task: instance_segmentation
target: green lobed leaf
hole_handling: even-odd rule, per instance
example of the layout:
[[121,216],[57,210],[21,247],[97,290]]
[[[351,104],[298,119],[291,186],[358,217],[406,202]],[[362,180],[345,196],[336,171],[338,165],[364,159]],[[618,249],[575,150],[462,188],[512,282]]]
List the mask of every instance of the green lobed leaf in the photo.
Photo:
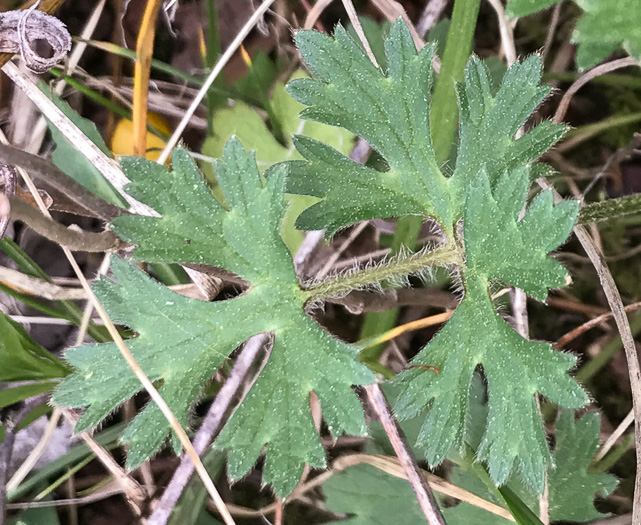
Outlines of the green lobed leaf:
[[306,118],[345,128],[362,137],[388,162],[389,169],[383,172],[358,165],[327,146],[307,139],[299,139],[294,143],[305,160],[291,162],[287,186],[289,192],[314,196],[323,200],[303,213],[297,223],[303,229],[327,228],[330,233],[359,220],[391,216],[416,215],[432,215],[448,233],[454,222],[462,216],[466,186],[484,166],[493,184],[505,171],[528,165],[560,139],[566,130],[565,126],[543,122],[515,141],[515,134],[549,93],[550,87],[539,85],[541,78],[541,59],[536,54],[510,68],[498,89],[494,88],[487,66],[473,56],[465,68],[464,83],[457,87],[461,115],[459,151],[452,177],[448,177],[435,159],[429,128],[430,94],[432,79],[431,65],[434,49],[430,44],[417,53],[406,25],[400,19],[392,26],[385,48],[389,70],[385,73],[373,66],[357,44],[338,26],[334,38],[312,31],[300,31],[295,40],[314,79],[295,80],[287,86],[294,98],[309,106],[301,115]]
[[[318,196],[325,199],[302,214],[297,223],[304,229],[328,228],[330,232],[355,222],[380,216],[391,211],[399,215],[428,213],[436,216],[445,224],[449,223],[450,213],[445,179],[438,168],[431,144],[428,114],[428,101],[432,79],[431,64],[434,51],[430,44],[417,54],[411,36],[403,22],[395,22],[385,43],[385,52],[389,66],[387,75],[377,69],[341,26],[337,27],[334,38],[314,31],[299,31],[296,36],[296,42],[308,67],[316,80],[302,79],[290,83],[287,90],[298,100],[309,107],[300,114],[305,118],[345,128],[367,140],[388,162],[389,170],[383,173],[370,168],[360,167],[347,159],[340,161],[338,154],[330,155],[327,147],[313,144],[308,140],[298,142],[304,146],[298,150],[309,162],[293,162],[290,166],[292,174],[288,182],[288,192]],[[381,198],[381,193],[394,200],[395,205],[385,207],[388,198]],[[326,161],[319,164],[319,157]]]
[[609,474],[591,473],[589,468],[599,445],[600,417],[595,413],[585,414],[577,419],[572,411],[563,410],[560,414],[556,427],[556,444],[553,454],[554,468],[549,474],[549,510],[551,520],[583,522],[604,517],[594,507],[594,494],[604,497],[608,496],[618,484],[616,478]]
[[[217,158],[221,156],[226,142],[235,135],[249,150],[255,150],[257,164],[261,172],[275,163],[302,158],[295,148],[292,139],[292,134],[297,133],[326,143],[347,156],[354,145],[354,135],[345,130],[310,121],[302,120],[298,114],[305,107],[286,93],[284,83],[275,83],[270,102],[274,116],[278,121],[287,141],[284,146],[271,133],[262,117],[256,110],[241,102],[237,102],[234,107],[217,111],[213,118],[213,128],[216,134],[207,138],[202,147],[203,154]],[[298,215],[305,209],[316,202],[315,198],[299,195],[290,195],[285,198],[290,203],[281,230],[283,238],[292,252],[296,251],[302,241],[302,234],[294,229],[294,223]],[[215,180],[214,167],[206,163],[203,168],[208,180]],[[307,77],[303,71],[297,71],[292,75],[292,79]]]
[[[567,373],[577,360],[571,355],[553,351],[550,344],[526,340],[508,326],[496,311],[488,294],[488,283],[495,278],[520,287],[533,296],[544,300],[548,287],[563,285],[566,270],[546,254],[567,237],[578,213],[577,202],[564,202],[553,206],[551,193],[545,192],[535,200],[522,220],[516,221],[525,200],[528,182],[527,170],[522,169],[499,178],[494,193],[490,188],[489,179],[483,170],[468,190],[464,220],[464,239],[467,266],[463,271],[465,297],[448,323],[412,362],[413,366],[395,379],[404,389],[396,403],[397,414],[401,417],[410,417],[431,406],[418,438],[418,446],[424,449],[428,460],[432,465],[440,463],[452,449],[462,449],[465,441],[465,425],[471,380],[477,367],[482,365],[488,384],[489,397],[487,427],[477,453],[480,459],[487,461],[492,479],[498,484],[504,484],[515,469],[534,490],[542,491],[545,470],[550,458],[534,395],[540,393],[561,406],[577,408],[588,402],[587,395]],[[436,366],[440,373],[419,368]]]
[[[515,140],[518,131],[551,90],[541,85],[541,59],[535,55],[509,69],[496,89],[486,66],[473,56],[467,64],[463,83],[457,87],[460,112],[459,148],[452,176],[447,178],[434,159],[428,122],[432,51],[429,46],[417,54],[403,21],[395,22],[385,45],[389,70],[386,75],[374,66],[340,27],[333,38],[313,32],[298,32],[297,43],[315,79],[290,83],[290,93],[310,107],[303,112],[304,117],[343,127],[365,138],[387,161],[390,169],[384,173],[354,163],[322,143],[298,138],[296,145],[306,161],[290,163],[288,190],[324,199],[301,215],[299,222],[302,227],[327,228],[331,232],[356,220],[412,214],[434,215],[449,236],[462,229],[455,222],[464,218],[462,245],[466,261],[460,270],[465,297],[451,321],[416,358],[415,365],[400,375],[397,381],[404,389],[396,405],[401,416],[408,417],[430,408],[417,441],[433,465],[443,460],[450,450],[462,447],[470,386],[475,369],[481,365],[490,386],[490,415],[478,455],[488,462],[490,474],[497,483],[504,483],[515,469],[537,490],[541,490],[549,454],[534,396],[540,392],[563,406],[578,407],[588,402],[585,392],[566,374],[575,364],[574,357],[553,351],[549,344],[525,341],[500,318],[489,297],[489,284],[496,279],[520,287],[539,300],[545,300],[548,288],[564,285],[567,271],[547,255],[569,236],[579,208],[575,202],[553,205],[551,193],[544,193],[535,200],[522,220],[517,219],[526,199],[531,162],[561,138],[566,128],[545,122]],[[441,374],[420,368],[436,366]]]
[[621,47],[630,55],[638,61],[641,57],[641,0],[618,0],[614,2],[605,2],[601,0],[576,0],[577,4],[584,10],[584,14],[576,24],[572,40],[579,45],[576,59],[579,69],[585,69],[593,66]]
[[[138,245],[133,257],[154,262],[194,262],[220,266],[239,275],[252,285],[241,297],[209,303],[184,298],[157,283],[130,264],[116,258],[111,265],[118,284],[102,279],[94,290],[114,320],[129,326],[139,334],[127,344],[151,381],[163,381],[160,390],[182,425],[188,426],[190,408],[208,380],[233,349],[252,336],[264,332],[274,332],[274,349],[261,376],[215,443],[218,448],[229,448],[229,473],[236,478],[243,476],[252,466],[268,442],[264,477],[282,497],[293,491],[306,462],[319,469],[325,465],[325,454],[309,413],[309,392],[318,394],[328,426],[334,437],[343,433],[362,434],[366,429],[361,406],[350,385],[370,383],[374,375],[355,360],[355,349],[331,337],[302,310],[307,296],[299,289],[291,258],[278,233],[284,209],[283,192],[285,169],[281,166],[260,177],[253,154],[247,154],[237,140],[230,140],[215,168],[230,209],[226,211],[217,203],[184,150],[173,153],[173,171],[140,158],[123,159],[123,169],[130,180],[129,193],[162,213],[162,218],[127,216],[116,219],[111,226],[121,237]],[[88,407],[76,426],[78,431],[92,428],[141,387],[113,344],[73,348],[65,355],[77,371],[57,388],[53,401],[63,406]],[[156,451],[168,434],[169,426],[155,404],[150,404],[135,418],[122,439],[131,444],[127,463],[135,467]]]
[[[616,478],[610,474],[590,473],[589,466],[599,445],[599,414],[585,414],[576,420],[573,410],[562,410],[556,425],[556,445],[552,454],[553,466],[548,473],[548,487],[549,517],[552,522],[584,522],[604,517],[594,506],[595,495],[604,497],[610,494],[617,484]],[[503,524],[508,522],[468,504],[462,503],[444,512],[450,525],[465,525],[482,524],[490,522]],[[452,472],[452,482],[484,498],[500,503],[473,474],[455,468]],[[538,509],[538,496],[530,491],[518,479],[512,478],[507,485],[516,494],[532,509]]]

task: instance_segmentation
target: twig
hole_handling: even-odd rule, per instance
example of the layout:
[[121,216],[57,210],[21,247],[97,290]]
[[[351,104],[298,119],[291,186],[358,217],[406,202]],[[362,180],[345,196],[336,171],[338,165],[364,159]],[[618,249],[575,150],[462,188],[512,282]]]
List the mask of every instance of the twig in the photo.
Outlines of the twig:
[[[146,496],[143,488],[138,482],[128,475],[124,470],[104,448],[86,432],[81,432],[80,437],[105,467],[114,477],[123,489],[127,501],[134,512],[139,518],[142,515],[141,506]],[[74,413],[68,410],[61,410],[64,416],[74,427],[78,417]]]
[[[558,339],[554,345],[555,348],[560,349],[564,347],[568,343],[581,335],[590,329],[600,324],[614,315],[612,311],[610,311],[592,319],[568,332]],[[625,312],[632,312],[641,309],[641,302],[637,302],[629,305],[624,308]]]
[[[211,405],[193,441],[194,449],[200,455],[204,452],[208,445],[218,434],[226,421],[241,402],[264,367],[272,351],[264,351],[266,344],[270,342],[271,337],[265,334],[260,334],[249,339],[245,344],[242,351],[224,384]],[[194,464],[188,456],[183,456],[179,465],[153,513],[148,520],[147,525],[165,525],[194,470]]]
[[561,4],[560,3],[553,7],[552,15],[551,19],[548,25],[548,31],[541,55],[541,60],[542,64],[545,64],[547,56],[551,47],[556,29],[557,28],[560,17]]
[[437,22],[445,8],[449,0],[428,0],[424,9],[416,25],[416,30],[420,36],[424,37],[427,33]]
[[[602,254],[595,247],[592,240],[583,226],[575,225],[573,231],[589,257],[596,271],[614,317],[625,351],[631,387],[633,407],[635,418],[636,470],[635,479],[635,488],[633,498],[633,523],[641,523],[641,372],[633,336],[623,303],[615,282]],[[560,199],[558,193],[543,179],[538,179],[539,185],[545,189],[552,189],[556,197]]]
[[601,253],[597,251],[590,238],[583,226],[575,226],[574,232],[595,267],[617,325],[626,355],[630,380],[635,421],[635,437],[637,465],[635,479],[635,487],[633,499],[633,523],[641,523],[641,372],[635,345],[630,327],[620,295],[613,278]]
[[334,0],[318,0],[309,11],[303,25],[303,29],[312,29],[316,23],[318,19],[322,13],[329,5]]
[[160,164],[164,164],[179,140],[189,121],[219,74],[249,33],[258,22],[267,10],[275,0],[264,0],[241,29],[215,65],[195,97],[161,153],[157,161]]
[[324,265],[315,277],[315,279],[319,280],[324,278],[332,268],[336,262],[344,252],[364,230],[369,225],[368,221],[364,221],[355,227],[350,233],[347,239],[341,243],[341,244],[328,259]]
[[627,431],[628,427],[634,423],[634,410],[631,410],[620,424],[604,443],[595,456],[594,455],[593,462],[595,463],[603,459],[608,452],[620,437]]
[[375,67],[380,68],[380,67],[377,61],[369,43],[365,35],[361,24],[353,4],[351,0],[341,0],[354,29],[368,57]]
[[627,57],[599,65],[590,70],[585,73],[571,85],[565,93],[559,104],[552,121],[559,124],[564,118],[569,106],[571,100],[578,90],[591,80],[597,77],[614,71],[626,67],[638,66],[639,64],[634,58]]
[[123,248],[129,244],[116,236],[112,231],[94,232],[83,231],[76,227],[67,227],[41,214],[36,208],[19,198],[14,198],[10,200],[12,219],[20,221],[42,236],[60,245],[68,248],[72,251],[78,251],[99,253],[116,251]]
[[394,417],[391,409],[378,384],[373,384],[365,387],[369,401],[380,420],[394,450],[416,495],[418,502],[430,525],[446,525],[435,498],[419,467],[403,433]]
[[514,39],[513,29],[509,19],[506,16],[504,7],[500,0],[487,0],[495,11],[498,19],[500,35],[501,35],[501,41],[508,65],[511,65],[515,63],[517,58]]
[[[400,17],[405,22],[414,42],[416,48],[420,51],[426,44],[411,21],[402,5],[394,0],[372,0],[372,2],[390,22],[393,22]],[[440,61],[435,58],[432,65],[438,70],[440,67]]]
[[25,169],[35,178],[61,193],[75,204],[80,210],[75,213],[98,218],[108,222],[121,215],[130,213],[126,210],[114,205],[98,197],[63,172],[52,163],[45,159],[4,143],[0,143],[0,161],[4,164]]

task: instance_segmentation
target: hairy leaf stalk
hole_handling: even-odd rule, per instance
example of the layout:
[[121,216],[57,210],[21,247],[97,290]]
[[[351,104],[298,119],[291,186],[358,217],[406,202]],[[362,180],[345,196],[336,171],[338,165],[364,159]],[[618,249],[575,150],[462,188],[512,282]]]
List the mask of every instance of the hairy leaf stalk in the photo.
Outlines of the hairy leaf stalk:
[[461,248],[451,242],[435,250],[423,250],[407,257],[395,258],[374,267],[365,269],[357,272],[343,274],[308,286],[304,289],[309,295],[308,301],[320,300],[346,293],[353,290],[378,285],[383,281],[397,277],[412,275],[430,267],[454,265],[463,266],[463,253]]

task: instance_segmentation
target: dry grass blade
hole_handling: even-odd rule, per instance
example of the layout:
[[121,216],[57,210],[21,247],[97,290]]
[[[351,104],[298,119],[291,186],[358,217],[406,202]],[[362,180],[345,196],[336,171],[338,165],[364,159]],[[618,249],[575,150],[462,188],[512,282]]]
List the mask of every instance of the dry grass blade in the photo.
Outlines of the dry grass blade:
[[[434,491],[482,509],[515,523],[515,519],[508,510],[480,497],[475,494],[446,481],[441,478],[426,471],[422,470],[421,473]],[[359,453],[340,457],[333,465],[333,469],[337,471],[343,470],[348,467],[364,463],[375,467],[389,474],[402,479],[406,479],[405,473],[398,459],[393,457],[373,454],[363,454]]]
[[[272,351],[263,351],[272,338],[266,334],[260,334],[251,338],[246,342],[229,375],[208,411],[201,426],[196,434],[193,442],[195,450],[200,454],[204,452],[212,439],[216,437],[225,422],[242,401],[247,393],[266,364]],[[165,525],[193,472],[194,465],[186,455],[176,470],[170,482],[149,519],[147,525]]]
[[608,452],[623,434],[627,431],[628,427],[634,423],[634,410],[631,410],[615,430],[603,444],[601,448],[598,451],[593,460],[595,463],[603,459]]
[[5,285],[22,293],[54,301],[61,300],[77,300],[86,299],[86,294],[82,288],[65,288],[38,278],[33,277],[16,270],[0,266],[0,282]]
[[637,466],[635,480],[635,487],[633,501],[633,523],[641,523],[641,374],[636,347],[622,300],[613,278],[601,253],[598,252],[586,230],[583,226],[575,226],[574,232],[594,266],[611,309],[618,328],[625,352],[627,361],[632,394],[633,408],[635,419],[635,438]]
[[599,76],[610,73],[616,70],[626,67],[638,66],[639,64],[635,59],[629,57],[620,59],[597,66],[584,74],[572,84],[563,97],[552,120],[556,123],[561,123],[568,109],[571,100],[581,87],[590,81]]
[[373,384],[365,387],[368,399],[379,419],[399,460],[406,477],[416,495],[419,504],[427,520],[430,525],[446,525],[438,504],[426,480],[422,475],[412,451],[405,438],[379,385]]
[[124,191],[124,187],[129,181],[116,163],[105,154],[83,134],[81,130],[62,113],[32,81],[29,77],[14,64],[9,61],[2,69],[9,77],[29,98],[40,110],[63,134],[67,140],[77,148],[100,172],[106,178],[131,206],[131,211],[142,215],[153,216],[159,216],[154,210],[134,199]]

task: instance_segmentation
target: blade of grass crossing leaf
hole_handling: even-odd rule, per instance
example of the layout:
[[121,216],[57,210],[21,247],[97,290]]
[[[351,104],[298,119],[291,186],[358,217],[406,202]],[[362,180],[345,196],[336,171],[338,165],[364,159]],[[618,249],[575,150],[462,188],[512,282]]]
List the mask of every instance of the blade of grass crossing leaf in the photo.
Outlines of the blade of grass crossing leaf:
[[147,133],[146,129],[148,93],[151,63],[155,34],[156,20],[162,4],[162,0],[148,0],[141,23],[136,46],[136,59],[134,71],[133,110],[133,131],[134,155],[144,157],[146,153],[146,145]]
[[[434,152],[439,163],[443,163],[448,157],[458,122],[458,109],[455,88],[455,81],[460,81],[471,50],[480,4],[480,0],[456,0],[451,21],[444,53],[432,100],[430,119]],[[392,255],[397,255],[402,246],[414,249],[422,224],[422,217],[409,216],[399,218],[392,245]],[[385,312],[368,314],[361,330],[360,338],[365,339],[387,331],[395,326],[398,316],[398,309],[392,309]],[[377,361],[384,348],[380,345],[369,349],[361,357],[364,362]]]
[[0,409],[38,394],[45,393],[53,390],[53,389],[58,383],[53,381],[48,381],[44,382],[37,382],[10,388],[0,391]]

